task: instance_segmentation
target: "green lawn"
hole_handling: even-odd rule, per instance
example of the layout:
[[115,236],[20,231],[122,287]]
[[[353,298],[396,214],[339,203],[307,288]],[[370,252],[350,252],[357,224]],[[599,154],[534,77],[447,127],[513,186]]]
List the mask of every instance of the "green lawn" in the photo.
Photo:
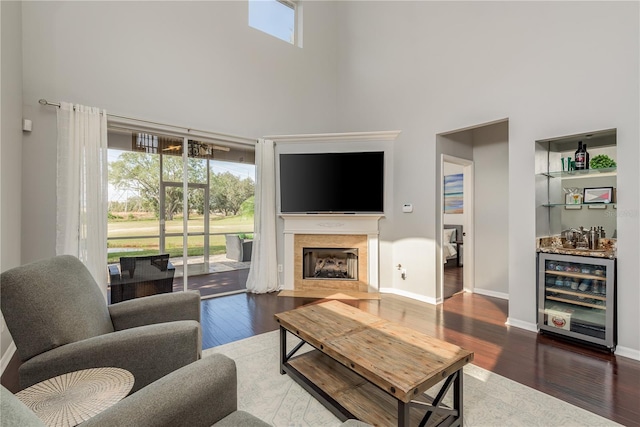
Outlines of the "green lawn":
[[[108,253],[108,263],[118,262],[120,256],[136,256],[158,254],[159,250],[159,221],[155,219],[126,220],[119,219],[108,221],[108,249],[121,248],[126,250]],[[209,250],[211,255],[226,253],[225,234],[238,233],[253,233],[253,217],[232,216],[230,217],[217,217],[210,220]],[[183,236],[170,236],[166,238],[165,251],[173,257],[182,256],[183,250]],[[188,256],[196,256],[204,254],[204,236],[188,236]],[[182,217],[175,217],[174,219],[165,223],[165,229],[167,233],[183,233],[183,222]],[[189,218],[187,231],[196,233],[204,231],[204,221],[203,216]],[[135,236],[156,236],[154,237],[127,239],[117,239],[124,237],[132,237]]]

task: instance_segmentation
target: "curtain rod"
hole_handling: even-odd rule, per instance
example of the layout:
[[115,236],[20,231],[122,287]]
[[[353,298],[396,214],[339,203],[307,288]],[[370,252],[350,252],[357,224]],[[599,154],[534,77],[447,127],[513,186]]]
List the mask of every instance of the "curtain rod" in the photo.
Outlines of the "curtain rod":
[[[217,140],[232,142],[254,146],[258,138],[254,139],[232,135],[217,133],[209,131],[177,126],[170,124],[151,121],[147,120],[124,116],[107,113],[108,117],[141,123],[166,127],[183,130],[190,134],[197,133],[208,135],[212,135]],[[45,99],[39,99],[39,104],[46,106],[53,106],[59,108],[61,107],[61,103],[51,102]],[[157,130],[161,132],[163,130]]]

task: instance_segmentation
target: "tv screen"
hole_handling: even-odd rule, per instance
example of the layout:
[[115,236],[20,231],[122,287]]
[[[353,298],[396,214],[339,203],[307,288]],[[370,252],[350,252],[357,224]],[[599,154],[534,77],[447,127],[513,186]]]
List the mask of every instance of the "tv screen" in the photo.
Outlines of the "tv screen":
[[282,213],[382,213],[384,197],[384,152],[346,152],[342,153],[324,153],[280,154],[280,196]]

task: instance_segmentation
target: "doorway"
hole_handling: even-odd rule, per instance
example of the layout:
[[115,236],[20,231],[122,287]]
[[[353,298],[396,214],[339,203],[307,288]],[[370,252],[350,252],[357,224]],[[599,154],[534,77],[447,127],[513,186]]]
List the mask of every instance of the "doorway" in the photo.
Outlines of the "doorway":
[[[108,218],[108,264],[119,264],[120,257],[168,254],[175,271],[173,291],[198,290],[202,297],[217,296],[225,293],[244,291],[251,255],[251,240],[253,236],[255,157],[253,144],[245,146],[221,140],[193,139],[191,137],[140,132],[130,129],[118,129],[109,131],[109,176],[110,192]],[[229,256],[229,247],[225,243],[227,236],[243,237],[247,249],[241,260]]]
[[[509,159],[508,155],[509,141],[509,123],[506,118],[492,122],[473,126],[437,135],[436,142],[436,152],[440,161],[437,162],[437,179],[441,180],[436,196],[436,242],[438,250],[436,255],[437,267],[437,283],[436,293],[438,304],[453,293],[459,291],[459,287],[452,290],[444,290],[445,266],[445,257],[443,253],[445,224],[451,225],[457,223],[463,225],[462,254],[462,270],[458,272],[462,279],[462,289],[466,292],[471,292],[500,298],[508,299],[508,237]],[[445,217],[444,185],[445,167],[448,163],[457,165],[463,168],[464,190],[463,211],[457,221],[451,217]]]
[[[473,177],[473,161],[443,154],[442,159],[442,207],[442,262],[443,266],[442,283],[442,298],[446,299],[465,290],[465,284],[470,284],[466,287],[471,291],[472,277],[465,277],[465,258],[471,259],[469,263],[473,265],[473,248],[470,231],[474,216],[473,211]],[[466,270],[468,274],[472,270],[471,265]]]

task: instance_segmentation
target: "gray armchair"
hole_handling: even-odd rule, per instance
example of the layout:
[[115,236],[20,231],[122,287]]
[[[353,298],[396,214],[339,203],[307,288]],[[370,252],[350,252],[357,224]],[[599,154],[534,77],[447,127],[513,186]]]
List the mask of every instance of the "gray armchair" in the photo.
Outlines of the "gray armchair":
[[[235,362],[224,355],[215,354],[184,367],[165,376],[126,398],[94,417],[80,424],[82,426],[102,426],[115,427],[124,426],[149,427],[199,426],[260,427],[269,425],[242,411],[237,411],[237,375]],[[17,426],[42,427],[44,425],[29,408],[3,387],[1,391],[2,427]]]
[[59,256],[17,267],[0,274],[1,309],[22,363],[19,369],[20,386],[24,388],[49,378],[73,371],[94,367],[119,367],[129,370],[135,376],[134,392],[168,374],[199,359],[201,355],[200,299],[199,292],[182,292],[145,297],[107,306],[103,295],[88,270],[77,258],[70,256]]

